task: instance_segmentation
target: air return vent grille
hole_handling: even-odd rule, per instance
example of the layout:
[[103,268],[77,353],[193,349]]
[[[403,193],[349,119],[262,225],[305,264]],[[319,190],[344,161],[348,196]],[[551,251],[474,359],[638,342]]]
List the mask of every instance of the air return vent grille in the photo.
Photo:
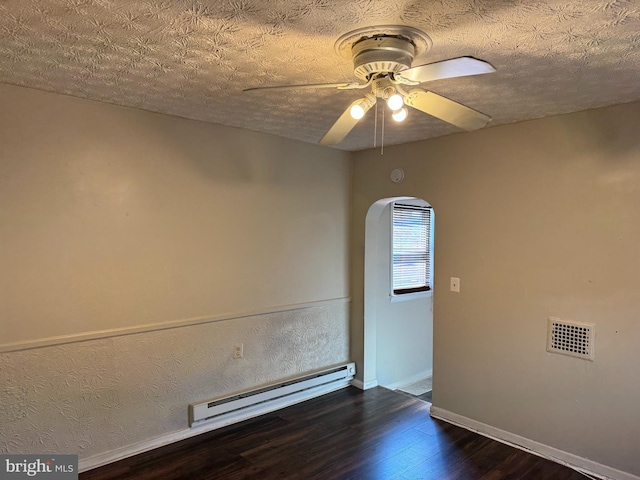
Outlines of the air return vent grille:
[[594,360],[595,325],[562,320],[558,318],[550,317],[548,323],[547,352],[562,354],[590,360]]

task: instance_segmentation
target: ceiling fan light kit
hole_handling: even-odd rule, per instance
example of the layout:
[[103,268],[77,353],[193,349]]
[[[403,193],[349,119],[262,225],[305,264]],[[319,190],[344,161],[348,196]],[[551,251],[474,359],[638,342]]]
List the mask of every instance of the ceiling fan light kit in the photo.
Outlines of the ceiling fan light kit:
[[[404,104],[404,97],[398,93],[392,90],[393,93],[390,94],[386,100],[389,108],[394,111],[400,110]],[[389,91],[389,88],[385,89]]]
[[496,70],[489,63],[472,57],[461,57],[412,67],[413,60],[431,49],[432,42],[428,35],[414,28],[400,25],[385,25],[355,30],[340,37],[334,46],[339,55],[346,56],[348,48],[354,67],[354,75],[365,83],[341,83],[279,86],[249,88],[244,91],[253,91],[269,89],[333,88],[341,90],[371,88],[364,97],[352,102],[318,143],[322,145],[334,145],[341,142],[375,104],[378,98],[385,100],[395,121],[402,122],[407,116],[406,105],[466,130],[472,130],[484,127],[489,122],[490,117],[471,108],[430,91],[418,87],[421,83],[436,80],[491,73]]
[[394,112],[393,112],[392,116],[393,120],[397,122],[401,122],[405,120],[408,114],[408,113],[407,109],[403,108],[401,108]]
[[358,120],[364,117],[366,113],[376,102],[376,96],[372,93],[367,93],[364,98],[358,100],[350,107],[349,111],[352,118]]

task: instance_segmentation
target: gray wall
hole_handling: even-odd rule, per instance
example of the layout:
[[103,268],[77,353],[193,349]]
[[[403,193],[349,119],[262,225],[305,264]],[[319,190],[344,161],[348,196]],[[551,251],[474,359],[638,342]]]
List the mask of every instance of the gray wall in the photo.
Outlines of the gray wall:
[[[348,154],[291,140],[0,84],[0,419],[0,452],[79,453],[82,458],[129,447],[187,428],[187,404],[269,383],[348,360],[350,158]],[[232,357],[234,343],[244,343],[244,358],[235,361]]]
[[[640,103],[632,104],[499,127],[401,146],[385,148],[384,156],[373,150],[355,154],[352,220],[352,357],[361,362],[364,218],[371,203],[381,198],[403,195],[420,197],[433,205],[437,216],[435,242],[434,339],[434,406],[612,467],[639,475],[640,403],[640,322],[637,317],[640,311],[640,216],[638,208],[640,201]],[[547,317],[595,323],[597,333],[594,362],[545,352]],[[393,184],[388,177],[393,168],[404,168],[406,176],[402,184]],[[461,277],[461,293],[449,292],[450,276]]]

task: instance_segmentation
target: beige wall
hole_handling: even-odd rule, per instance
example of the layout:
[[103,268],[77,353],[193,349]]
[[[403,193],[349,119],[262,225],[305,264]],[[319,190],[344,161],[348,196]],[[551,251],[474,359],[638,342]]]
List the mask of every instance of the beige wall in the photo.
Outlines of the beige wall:
[[[381,198],[403,195],[416,196],[430,202],[436,211],[434,321],[434,405],[446,410],[617,469],[639,475],[640,403],[640,322],[637,317],[640,311],[640,216],[638,208],[640,204],[640,102],[603,109],[489,129],[385,149],[384,156],[374,150],[356,153],[354,167],[352,269],[352,357],[361,362],[364,219],[369,205]],[[597,333],[594,362],[545,353],[547,317],[595,323]],[[404,168],[406,176],[402,184],[393,184],[388,177],[393,168]],[[450,276],[461,277],[461,293],[447,291]]]
[[[354,155],[352,209],[349,215],[350,154],[288,140],[0,84],[0,347],[0,419],[0,449],[12,453],[42,451],[80,453],[83,459],[185,429],[187,403],[243,389],[362,356],[362,301],[365,212],[379,198],[408,195],[426,199],[436,210],[434,402],[439,407],[625,471],[640,474],[636,445],[640,434],[637,406],[640,402],[638,295],[640,172],[639,103],[448,137]],[[548,315],[597,324],[595,363],[545,353],[545,328]],[[352,234],[351,356],[348,351],[348,236]],[[397,185],[388,180],[391,169],[404,168],[406,180]],[[231,360],[232,344],[245,342],[245,359]],[[461,276],[461,294],[448,293],[448,277]]]
[[[281,138],[0,84],[0,347],[1,413],[0,452],[61,451],[90,456],[186,428],[188,403],[248,388],[348,360],[348,257],[351,159],[346,153]],[[245,343],[245,359],[232,360],[233,343]]]
[[348,296],[347,251],[349,164],[345,153],[230,128],[216,128],[211,125],[1,85],[0,150],[0,203],[2,210],[2,294],[3,343],[223,313],[243,312],[268,307]]

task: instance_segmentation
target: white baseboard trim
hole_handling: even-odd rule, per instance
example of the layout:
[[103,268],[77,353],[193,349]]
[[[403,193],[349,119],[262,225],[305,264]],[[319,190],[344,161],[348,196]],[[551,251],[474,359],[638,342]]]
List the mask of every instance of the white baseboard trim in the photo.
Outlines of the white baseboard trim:
[[432,376],[432,369],[423,371],[401,380],[387,385],[381,385],[390,390],[395,390],[400,387],[406,386],[417,382],[423,380]]
[[253,418],[341,389],[350,386],[350,380],[345,380],[326,385],[322,385],[285,397],[279,402],[272,402],[262,408],[254,408],[249,411],[240,411],[221,419],[212,421],[195,427],[181,430],[168,434],[82,459],[79,462],[79,473],[83,472],[170,444],[201,434],[215,430],[235,423]]
[[362,390],[365,390],[373,388],[378,386],[378,383],[376,379],[365,382],[362,381],[355,378],[351,380],[351,385]]
[[500,442],[566,466],[579,472],[600,477],[606,480],[640,480],[639,476],[619,470],[541,443],[460,415],[432,405],[430,412],[431,416]]

